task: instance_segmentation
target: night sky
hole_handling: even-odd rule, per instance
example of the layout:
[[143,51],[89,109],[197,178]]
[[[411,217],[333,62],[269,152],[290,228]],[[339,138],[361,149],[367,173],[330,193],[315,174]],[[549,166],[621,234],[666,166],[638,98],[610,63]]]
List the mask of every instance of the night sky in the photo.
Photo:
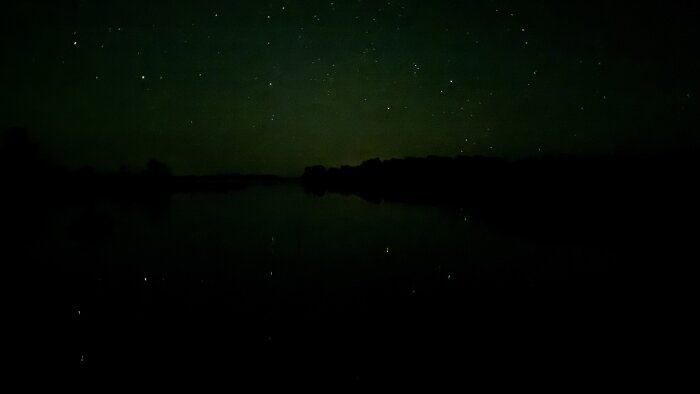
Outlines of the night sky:
[[514,157],[565,154],[653,153],[697,147],[697,20],[684,2],[649,1],[611,5],[609,1],[394,0],[390,1],[143,1],[130,0],[28,1],[3,6],[0,127],[25,126],[53,160],[74,168],[91,165],[102,171],[114,171],[122,164],[139,169],[152,157],[170,164],[178,175],[240,172],[299,175],[307,164],[356,164],[368,158],[472,154]]

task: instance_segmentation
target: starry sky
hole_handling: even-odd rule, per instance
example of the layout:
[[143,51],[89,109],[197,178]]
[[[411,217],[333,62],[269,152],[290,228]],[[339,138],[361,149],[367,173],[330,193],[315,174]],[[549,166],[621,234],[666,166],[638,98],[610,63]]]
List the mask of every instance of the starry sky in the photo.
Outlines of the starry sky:
[[474,154],[508,157],[571,154],[581,155],[660,152],[697,147],[698,61],[694,53],[699,32],[688,2],[643,1],[634,3],[596,0],[550,1],[453,0],[249,1],[24,0],[3,5],[0,127],[25,126],[53,160],[75,168],[88,165],[110,172],[122,165],[140,169],[150,157],[169,163],[177,174],[252,173],[299,175],[307,164],[357,164],[366,159],[414,156]]

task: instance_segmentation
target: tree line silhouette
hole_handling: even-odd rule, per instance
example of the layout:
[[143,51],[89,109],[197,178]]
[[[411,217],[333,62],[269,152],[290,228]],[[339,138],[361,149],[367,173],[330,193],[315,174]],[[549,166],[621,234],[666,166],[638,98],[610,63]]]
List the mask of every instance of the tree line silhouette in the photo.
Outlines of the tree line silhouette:
[[[580,196],[588,198],[603,197],[607,199],[631,192],[640,193],[640,197],[687,185],[696,160],[689,155],[638,156],[603,156],[577,157],[555,156],[510,160],[501,158],[474,156],[412,158],[381,160],[377,158],[365,161],[357,166],[343,166],[335,168],[326,168],[320,164],[305,168],[302,179],[307,190],[314,193],[333,192],[357,193],[371,200],[414,199],[425,199],[438,202],[458,202],[475,199],[481,196],[491,199],[509,198],[514,195],[524,199],[531,195],[541,198],[567,195],[571,197]],[[603,195],[598,192],[604,189],[609,191]]]
[[18,193],[23,194],[49,189],[63,193],[85,193],[133,194],[144,193],[149,195],[183,191],[203,190],[208,191],[222,191],[238,189],[243,181],[274,180],[279,178],[271,175],[251,175],[229,174],[202,176],[176,176],[168,164],[157,159],[150,159],[142,169],[133,170],[125,165],[120,166],[118,171],[98,173],[94,167],[86,166],[76,170],[71,170],[51,162],[42,153],[38,143],[33,140],[29,132],[25,128],[14,127],[3,130],[0,134],[0,176],[1,182]]
[[694,183],[696,161],[691,154],[670,154],[651,156],[620,156],[574,157],[557,156],[509,160],[500,158],[473,156],[412,158],[381,160],[377,158],[365,161],[359,165],[329,168],[319,165],[307,167],[302,178],[303,186],[308,193],[319,195],[326,193],[354,194],[372,202],[406,202],[458,207],[476,218],[487,218],[490,223],[496,223],[526,232],[545,231],[553,237],[561,230],[580,234],[605,236],[609,239],[634,238],[649,230],[649,226],[667,227],[679,230],[686,220],[697,216],[697,192]]

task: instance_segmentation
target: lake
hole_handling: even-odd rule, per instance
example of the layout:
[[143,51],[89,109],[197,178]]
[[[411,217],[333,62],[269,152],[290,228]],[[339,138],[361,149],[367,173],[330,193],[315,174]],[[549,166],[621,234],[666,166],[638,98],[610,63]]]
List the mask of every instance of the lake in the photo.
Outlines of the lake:
[[630,353],[631,335],[622,335],[630,326],[626,319],[638,310],[629,301],[642,299],[639,293],[631,297],[627,280],[633,253],[622,247],[575,236],[552,236],[513,230],[474,212],[473,207],[441,206],[366,201],[353,195],[306,193],[297,181],[253,183],[227,193],[183,193],[144,199],[107,198],[63,199],[53,204],[5,206],[14,230],[6,242],[24,268],[17,302],[32,321],[27,347],[32,349],[31,363],[50,368],[65,367],[86,370],[122,370],[184,368],[225,369],[241,377],[284,376],[303,380],[325,378],[356,383],[384,377],[462,376],[466,364],[475,375],[494,363],[529,365],[534,354],[550,359],[549,368],[565,368],[557,360],[596,358],[599,364],[609,363],[597,353],[615,343],[616,351]]

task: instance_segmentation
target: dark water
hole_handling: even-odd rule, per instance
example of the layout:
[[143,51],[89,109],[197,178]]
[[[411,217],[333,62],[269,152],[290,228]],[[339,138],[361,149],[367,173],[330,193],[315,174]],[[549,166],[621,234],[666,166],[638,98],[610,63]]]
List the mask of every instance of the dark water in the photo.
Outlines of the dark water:
[[229,193],[184,193],[144,200],[101,198],[43,204],[41,209],[13,210],[17,221],[6,244],[17,253],[12,262],[26,268],[14,298],[31,324],[19,346],[28,349],[28,366],[85,370],[220,369],[240,378],[326,379],[354,384],[379,379],[461,379],[487,372],[544,368],[562,374],[583,370],[572,365],[596,363],[600,374],[620,374],[611,362],[651,351],[651,343],[638,347],[637,311],[655,309],[654,297],[636,287],[631,261],[637,256],[626,248],[575,237],[551,237],[507,230],[472,213],[470,208],[367,202],[357,197],[330,194],[320,197],[305,193],[296,182],[252,185]]

